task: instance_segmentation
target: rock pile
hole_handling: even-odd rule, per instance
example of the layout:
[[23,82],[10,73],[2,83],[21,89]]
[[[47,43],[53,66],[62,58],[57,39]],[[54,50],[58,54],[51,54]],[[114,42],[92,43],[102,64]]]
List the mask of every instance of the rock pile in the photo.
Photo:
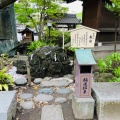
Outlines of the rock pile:
[[50,76],[52,77],[57,76],[59,76],[57,77],[62,76],[66,74],[70,74],[72,70],[72,66],[70,65],[70,61],[66,54],[67,53],[64,53],[62,49],[60,47],[52,46],[47,46],[36,50],[31,56],[28,57],[31,68],[30,70],[31,72],[31,76],[37,78],[37,77],[44,78],[46,76]]
[[[41,47],[41,48],[36,50],[32,55],[28,56],[29,63],[30,65],[30,69],[31,77],[36,78],[43,78],[47,76],[50,77],[62,77],[62,76],[67,74],[71,74],[72,70],[72,64],[71,66],[70,62],[69,58],[68,58],[66,53],[64,53],[62,48],[55,46],[44,46],[46,47]],[[16,68],[17,66],[17,73],[22,73],[22,74],[26,72],[26,69],[25,62],[21,61],[17,61]],[[25,70],[22,69],[24,68]],[[20,62],[20,66],[19,64]]]
[[17,69],[16,73],[19,74],[27,74],[27,70],[26,63],[24,60],[17,60],[13,62],[13,64]]

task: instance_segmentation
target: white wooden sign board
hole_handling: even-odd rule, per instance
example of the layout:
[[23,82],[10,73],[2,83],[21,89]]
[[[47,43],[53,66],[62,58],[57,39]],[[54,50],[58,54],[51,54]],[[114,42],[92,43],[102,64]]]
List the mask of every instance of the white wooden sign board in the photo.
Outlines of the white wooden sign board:
[[97,32],[100,32],[98,30],[92,29],[88,27],[84,26],[81,25],[81,27],[76,29],[71,30],[69,31],[71,35],[71,47],[80,48],[90,48],[94,47],[96,36]]

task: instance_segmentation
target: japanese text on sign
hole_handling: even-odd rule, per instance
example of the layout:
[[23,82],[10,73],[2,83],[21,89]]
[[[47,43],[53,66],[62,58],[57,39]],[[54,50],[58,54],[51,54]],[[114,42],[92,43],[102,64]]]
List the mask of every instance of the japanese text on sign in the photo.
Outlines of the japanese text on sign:
[[82,91],[84,95],[88,93],[87,91],[88,89],[88,78],[83,78],[82,82],[83,86],[82,84],[82,90],[84,91]]
[[74,34],[71,36],[71,47],[92,47],[93,46],[94,48],[94,44],[96,35],[94,32],[90,34],[91,33],[86,32],[82,35],[81,36],[79,32]]
[[96,37],[96,33],[100,31],[93,29],[83,26],[84,27],[78,28],[80,29],[75,29],[70,31],[71,35],[71,47],[84,48],[94,47],[94,45]]

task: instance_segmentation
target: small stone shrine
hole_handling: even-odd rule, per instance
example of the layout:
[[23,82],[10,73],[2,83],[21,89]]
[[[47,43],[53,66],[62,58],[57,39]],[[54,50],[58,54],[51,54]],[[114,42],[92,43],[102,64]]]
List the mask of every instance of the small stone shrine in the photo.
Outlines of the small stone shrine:
[[21,33],[22,35],[22,43],[24,43],[34,41],[34,31],[33,31],[28,27],[30,26],[25,26],[27,27],[23,30],[17,33]]
[[97,64],[96,63],[93,57],[90,49],[81,49],[83,50],[78,49],[76,51],[75,49],[76,60],[76,64],[75,69],[76,67],[75,74],[75,92],[77,97],[86,98],[84,97],[89,98],[91,97],[91,93],[92,77],[92,73],[93,65]]

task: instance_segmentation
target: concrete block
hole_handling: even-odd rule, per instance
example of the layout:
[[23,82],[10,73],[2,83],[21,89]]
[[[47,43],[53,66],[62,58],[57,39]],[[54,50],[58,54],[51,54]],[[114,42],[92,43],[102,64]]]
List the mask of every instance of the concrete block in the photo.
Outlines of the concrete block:
[[64,120],[63,116],[62,107],[61,105],[45,105],[44,107],[43,105],[41,116],[41,120]]
[[95,102],[93,98],[92,97],[90,98],[77,98],[75,94],[73,92],[72,97],[72,107],[74,115],[76,119],[80,119],[84,120],[85,118],[85,120],[87,119],[91,120],[89,119],[93,119],[94,111],[94,106]]
[[12,118],[15,118],[16,112],[16,107],[17,103],[16,96],[16,92],[14,91],[1,91],[0,94],[0,120],[12,120]]
[[94,83],[92,87],[93,91],[93,97],[95,98],[96,102],[96,109],[98,120],[120,120],[120,83],[118,82],[119,83],[103,82],[98,82]]

